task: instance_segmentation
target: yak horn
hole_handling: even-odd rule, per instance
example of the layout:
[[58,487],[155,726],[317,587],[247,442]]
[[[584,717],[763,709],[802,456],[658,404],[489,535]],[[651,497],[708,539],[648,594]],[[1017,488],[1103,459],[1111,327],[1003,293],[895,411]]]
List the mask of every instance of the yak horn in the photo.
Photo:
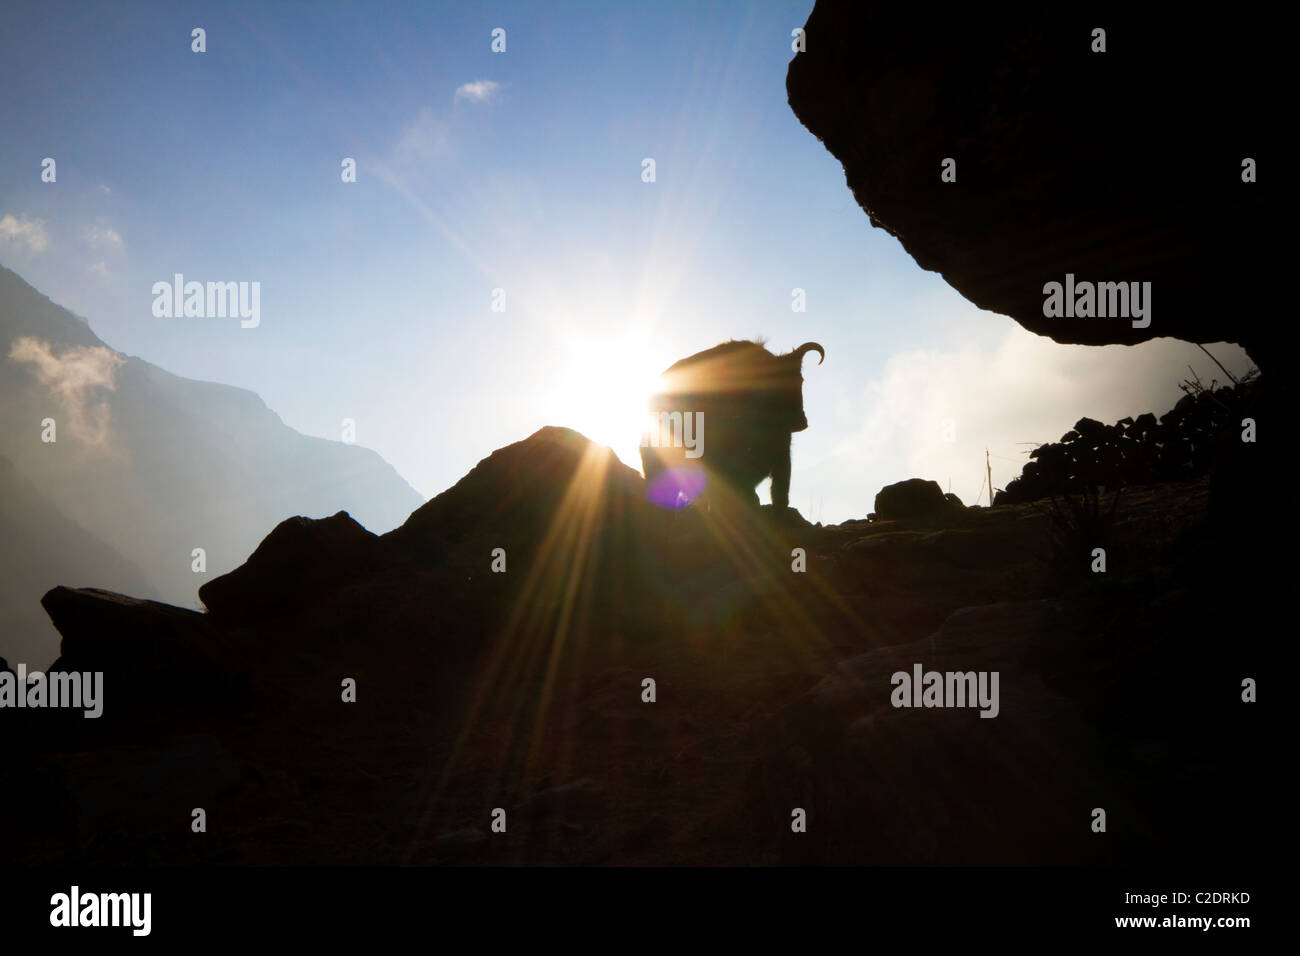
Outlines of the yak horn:
[[801,363],[803,357],[807,352],[816,350],[819,354],[819,366],[824,361],[825,353],[823,347],[819,344],[815,342],[808,342],[803,344],[790,353],[792,358]]

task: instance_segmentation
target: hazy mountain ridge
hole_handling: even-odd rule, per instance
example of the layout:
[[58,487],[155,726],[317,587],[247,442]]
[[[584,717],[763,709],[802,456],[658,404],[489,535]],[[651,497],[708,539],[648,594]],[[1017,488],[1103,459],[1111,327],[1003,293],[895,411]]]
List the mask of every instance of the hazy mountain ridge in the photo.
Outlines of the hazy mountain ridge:
[[[0,266],[0,454],[12,461],[15,474],[41,490],[44,503],[139,569],[140,576],[131,593],[150,593],[181,606],[197,606],[197,589],[204,582],[243,563],[271,526],[292,515],[324,516],[346,509],[369,529],[382,533],[402,523],[424,500],[373,450],[300,434],[286,425],[254,391],[182,378],[141,359],[113,352],[81,318],[51,301],[11,271]],[[10,357],[15,341],[34,338],[54,357],[47,367],[67,360],[70,350],[108,350],[95,354],[113,369],[114,388],[94,386],[62,392],[39,378],[35,364]],[[39,640],[27,630],[28,612],[5,604],[0,611],[25,632],[0,634],[0,653],[39,665],[58,655],[57,634],[43,623]],[[108,414],[103,439],[98,445],[78,435],[68,395],[84,404],[83,419],[98,428],[93,406],[103,403]],[[48,588],[70,581],[40,572],[30,594],[5,592],[5,601],[24,601],[40,620],[39,599]],[[42,442],[42,421],[49,416],[57,420],[56,442]],[[205,550],[206,573],[192,570],[194,548]],[[7,551],[28,546],[6,543]]]

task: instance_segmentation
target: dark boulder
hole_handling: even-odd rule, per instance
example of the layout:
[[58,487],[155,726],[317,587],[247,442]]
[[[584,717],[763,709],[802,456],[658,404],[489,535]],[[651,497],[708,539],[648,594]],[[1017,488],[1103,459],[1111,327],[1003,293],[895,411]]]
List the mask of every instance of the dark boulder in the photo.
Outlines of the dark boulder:
[[876,495],[874,509],[876,520],[921,520],[945,517],[959,512],[963,507],[955,495],[945,495],[938,483],[931,480],[913,478],[886,486]]
[[[1219,18],[1209,40],[1202,20],[1131,7],[1101,15],[975,8],[936,15],[922,7],[818,0],[806,24],[807,48],[790,63],[786,89],[795,115],[842,162],[848,185],[873,224],[895,235],[922,268],[937,272],[978,307],[1011,316],[1028,330],[1064,343],[1132,344],[1159,336],[1241,343],[1261,366],[1270,360],[1287,324],[1276,321],[1276,276],[1286,274],[1273,232],[1278,174],[1269,175],[1266,159],[1283,110],[1277,102],[1287,57],[1279,45],[1286,34],[1248,17]],[[1123,318],[1046,317],[1044,283],[1064,281],[1067,274],[1092,282],[1150,282],[1153,311],[1145,328]],[[1243,159],[1259,162],[1259,182],[1243,182]],[[1107,52],[1092,52],[1094,27],[1106,28]],[[956,182],[941,182],[941,162],[956,160]]]
[[247,641],[216,626],[208,616],[196,611],[91,588],[75,589],[59,586],[46,593],[40,602],[62,636],[61,655],[50,667],[51,672],[101,672],[103,676],[103,716],[88,723],[138,721],[166,727],[171,720],[201,715],[211,710],[227,712],[241,695],[252,662]]

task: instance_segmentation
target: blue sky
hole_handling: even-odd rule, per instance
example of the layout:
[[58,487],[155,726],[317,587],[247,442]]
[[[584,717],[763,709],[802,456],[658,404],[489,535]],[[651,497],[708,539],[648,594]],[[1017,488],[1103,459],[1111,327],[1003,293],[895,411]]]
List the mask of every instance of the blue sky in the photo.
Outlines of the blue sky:
[[[57,302],[86,317],[106,343],[182,375],[252,388],[293,428],[338,439],[343,418],[355,419],[357,443],[376,449],[427,497],[445,489],[490,452],[547,424],[570,425],[611,446],[635,468],[639,393],[672,361],[732,337],[763,337],[783,351],[812,338],[827,346],[826,364],[805,363],[808,431],[796,437],[792,504],[816,521],[864,516],[881,485],[919,474],[974,501],[989,446],[998,487],[1020,471],[1022,441],[1056,440],[1081,415],[1109,419],[1172,406],[1190,360],[1207,380],[1215,370],[1196,348],[1164,339],[1134,349],[1063,347],[1029,335],[1005,317],[979,312],[870,223],[847,189],[840,165],[793,116],[784,92],[792,30],[805,22],[812,0],[797,3],[515,4],[8,4],[1,39],[0,260]],[[237,319],[155,318],[151,287],[180,271],[188,280],[261,282],[261,325],[242,330]],[[1248,365],[1239,349],[1214,350],[1236,372]],[[340,182],[342,158],[357,159],[357,183]],[[40,161],[56,158],[58,182],[41,183]],[[191,52],[192,28],[206,29],[206,53]],[[939,441],[943,418],[955,419],[957,442]],[[506,53],[491,52],[491,30],[506,29]],[[793,288],[807,290],[807,312],[791,311]],[[642,182],[642,158],[656,159],[656,182]],[[505,289],[506,312],[492,312],[492,289]]]

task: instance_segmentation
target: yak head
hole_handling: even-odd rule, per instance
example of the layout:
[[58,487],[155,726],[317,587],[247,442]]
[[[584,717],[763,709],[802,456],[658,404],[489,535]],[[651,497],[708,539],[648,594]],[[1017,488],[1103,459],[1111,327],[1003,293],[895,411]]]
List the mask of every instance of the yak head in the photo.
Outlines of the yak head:
[[816,351],[819,355],[819,366],[825,359],[824,347],[814,342],[807,342],[786,355],[776,356],[773,368],[774,381],[772,391],[776,407],[773,412],[778,417],[789,413],[790,431],[795,432],[805,430],[808,426],[803,405],[803,390],[802,361],[807,352]]

